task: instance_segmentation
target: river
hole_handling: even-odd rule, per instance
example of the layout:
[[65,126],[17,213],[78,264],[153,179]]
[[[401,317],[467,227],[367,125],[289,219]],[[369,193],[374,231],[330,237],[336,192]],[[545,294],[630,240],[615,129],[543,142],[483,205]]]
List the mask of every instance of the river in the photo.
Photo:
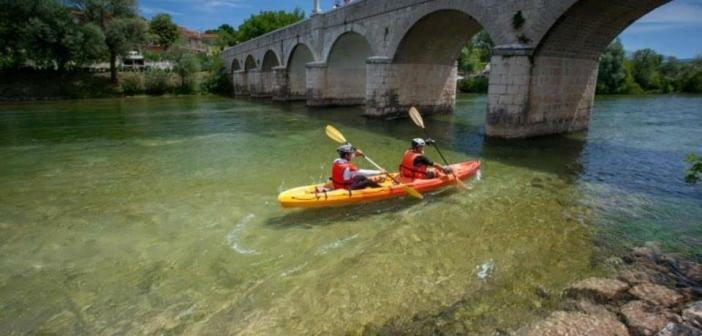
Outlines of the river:
[[482,179],[469,182],[470,192],[449,188],[427,195],[424,201],[397,199],[373,204],[312,211],[284,210],[276,203],[279,191],[327,179],[337,145],[324,136],[324,125],[333,124],[377,162],[394,171],[411,138],[423,135],[409,120],[385,121],[363,119],[360,108],[308,109],[301,103],[283,104],[212,97],[165,97],[0,104],[0,335],[51,333],[76,335],[115,334],[291,335],[376,333],[402,330],[419,335],[439,324],[448,333],[494,334],[495,330],[513,330],[553,310],[563,286],[585,277],[610,272],[618,256],[631,247],[650,243],[697,260],[702,259],[702,187],[684,183],[685,155],[702,151],[702,96],[597,97],[588,132],[518,141],[491,140],[484,136],[486,97],[481,95],[459,96],[456,114],[424,119],[448,160],[481,159]]

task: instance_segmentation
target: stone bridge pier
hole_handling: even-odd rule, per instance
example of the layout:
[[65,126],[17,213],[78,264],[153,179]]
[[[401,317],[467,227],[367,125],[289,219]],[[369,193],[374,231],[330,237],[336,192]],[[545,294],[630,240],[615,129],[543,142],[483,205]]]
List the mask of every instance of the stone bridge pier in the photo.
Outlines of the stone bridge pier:
[[270,98],[281,101],[304,100],[308,105],[316,107],[362,105],[366,116],[386,118],[404,117],[411,106],[416,106],[425,114],[450,113],[454,110],[456,97],[457,61],[463,46],[481,30],[487,31],[494,43],[490,65],[486,128],[487,135],[508,138],[527,137],[584,130],[588,127],[593,104],[600,54],[625,27],[668,0],[626,0],[616,1],[594,0],[493,0],[471,1],[443,0],[358,0],[347,6],[324,13],[316,7],[309,19],[227,49],[221,54],[230,71],[235,95]]

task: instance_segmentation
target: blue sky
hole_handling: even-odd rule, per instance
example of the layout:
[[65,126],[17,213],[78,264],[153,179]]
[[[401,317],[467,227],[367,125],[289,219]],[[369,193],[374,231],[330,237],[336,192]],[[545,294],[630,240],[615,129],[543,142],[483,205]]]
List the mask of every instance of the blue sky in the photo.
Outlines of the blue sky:
[[[626,50],[631,51],[643,48],[651,48],[663,54],[683,58],[690,58],[702,54],[702,0],[676,0],[659,8],[643,17],[625,30],[620,37]],[[251,15],[263,10],[292,10],[300,7],[308,16],[312,5],[312,0],[140,0],[140,11],[146,18],[162,12],[169,13],[177,23],[192,29],[201,31],[227,23],[235,27]],[[330,8],[333,0],[321,0],[322,9]]]

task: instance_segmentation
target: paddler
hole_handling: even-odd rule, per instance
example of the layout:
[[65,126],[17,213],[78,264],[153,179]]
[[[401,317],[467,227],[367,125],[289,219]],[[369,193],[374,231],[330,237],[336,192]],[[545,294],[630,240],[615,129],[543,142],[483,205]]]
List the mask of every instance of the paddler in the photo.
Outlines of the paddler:
[[340,157],[333,162],[332,169],[332,175],[331,179],[335,189],[342,189],[353,190],[362,189],[368,187],[380,187],[376,182],[368,178],[370,176],[384,174],[384,171],[359,169],[356,165],[352,164],[351,160],[357,156],[364,156],[362,151],[353,147],[350,143],[338,146],[337,151]]
[[404,177],[414,179],[429,179],[439,176],[437,171],[441,171],[445,174],[451,173],[451,168],[448,166],[444,166],[437,164],[424,154],[424,150],[425,146],[435,144],[434,139],[428,139],[416,138],[411,141],[411,147],[405,152],[399,168],[400,174]]

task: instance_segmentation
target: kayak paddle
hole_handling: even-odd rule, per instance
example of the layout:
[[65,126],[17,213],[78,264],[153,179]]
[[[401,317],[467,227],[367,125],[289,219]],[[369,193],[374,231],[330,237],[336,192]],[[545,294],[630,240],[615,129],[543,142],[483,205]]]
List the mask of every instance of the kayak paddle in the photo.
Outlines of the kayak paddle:
[[[419,112],[415,107],[411,107],[409,111],[409,115],[412,121],[418,126],[424,130],[427,137],[431,138],[424,124],[423,118]],[[457,186],[464,189],[468,190],[468,188],[451,170],[451,175],[453,175],[456,181]],[[447,167],[449,164],[445,157],[444,157],[437,144],[433,145]]]
[[[363,157],[370,163],[378,169],[385,172],[386,175],[396,184],[403,188],[406,193],[414,197],[419,199],[423,199],[423,196],[418,191],[411,187],[401,183],[393,177],[393,176],[364,154]],[[337,129],[330,125],[326,125],[325,132],[328,137],[337,142],[343,144],[348,142],[341,132]]]

